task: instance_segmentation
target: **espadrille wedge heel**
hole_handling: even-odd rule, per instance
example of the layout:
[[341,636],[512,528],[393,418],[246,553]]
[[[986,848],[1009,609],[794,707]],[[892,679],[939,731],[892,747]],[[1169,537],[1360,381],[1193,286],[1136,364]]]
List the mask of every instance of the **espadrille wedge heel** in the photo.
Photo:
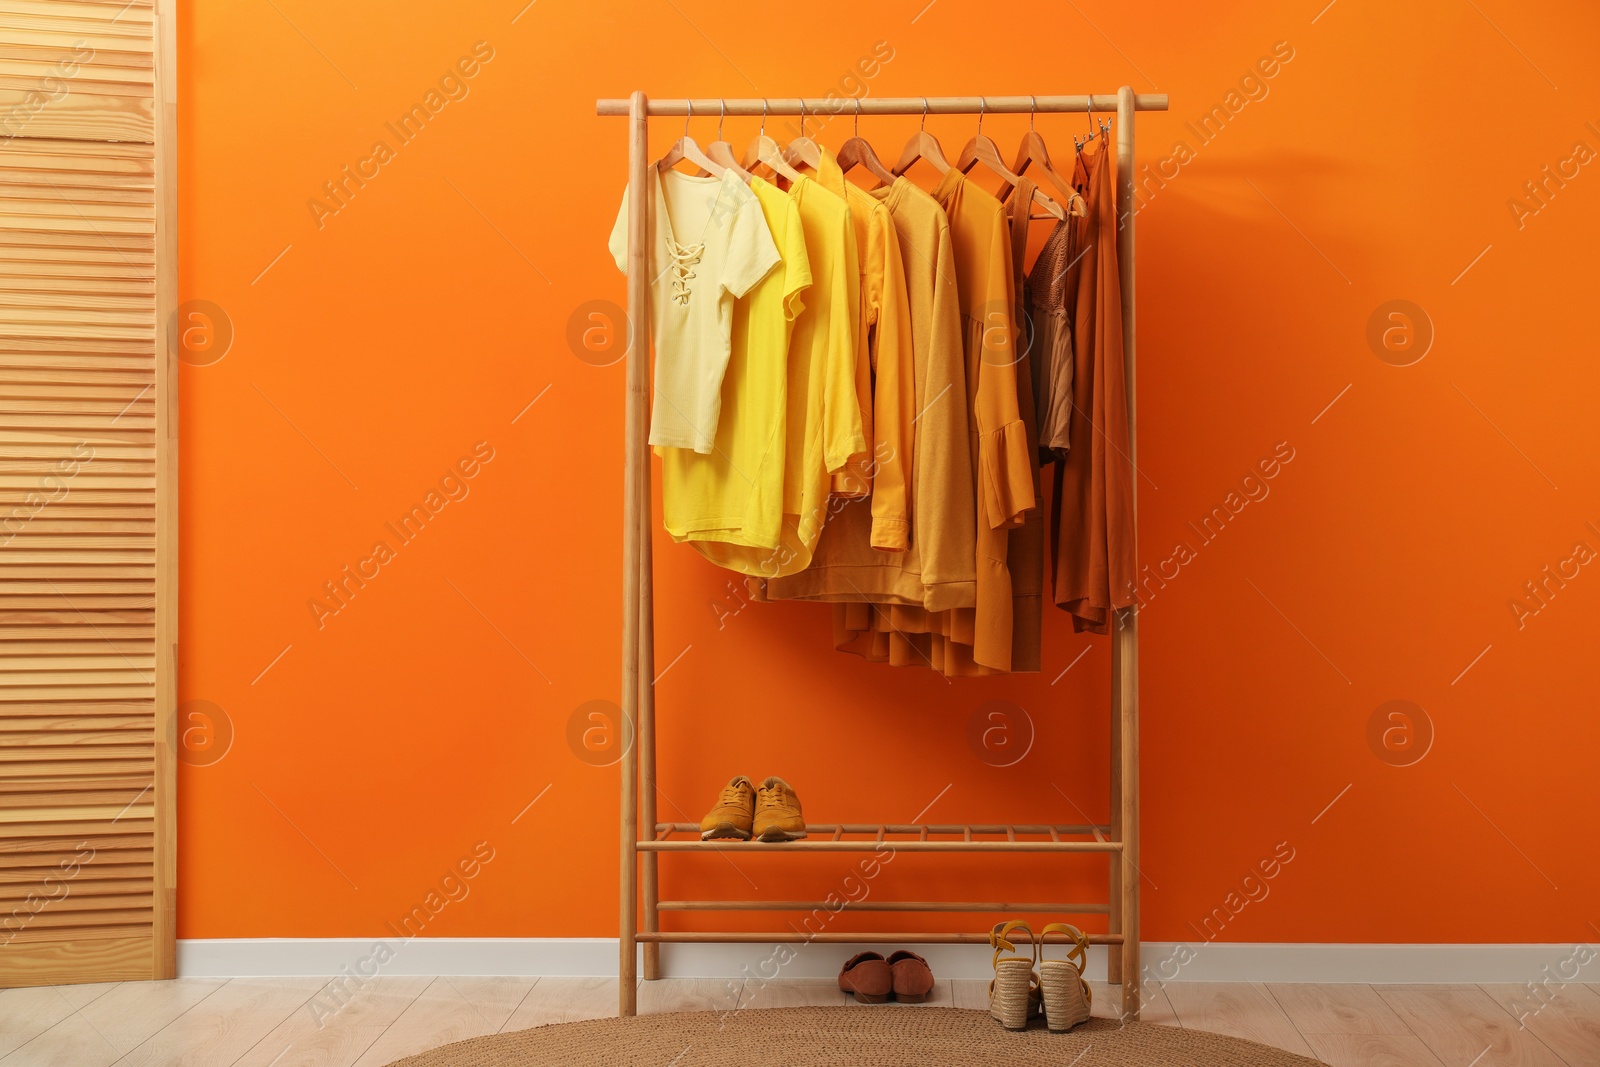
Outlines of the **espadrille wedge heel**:
[[995,977],[991,985],[991,1014],[1006,1030],[1024,1030],[1034,1010],[1038,987],[1034,984],[1033,961],[1020,957],[1012,957],[995,961]]
[[[1062,923],[1050,923],[1041,930],[1039,951],[1041,958],[1039,965],[1043,1007],[1048,1029],[1053,1032],[1064,1032],[1089,1019],[1091,1014],[1092,990],[1082,975],[1086,962],[1087,938],[1077,927]],[[1073,939],[1065,960],[1043,959],[1043,939],[1052,933],[1061,933]]]
[[990,935],[990,941],[995,950],[993,960],[994,976],[990,988],[990,1014],[1009,1030],[1024,1030],[1032,1016],[1039,1010],[1041,993],[1034,967],[1035,958],[1016,955],[1015,945],[1007,937],[1019,929],[1026,933],[1031,944],[1034,940],[1030,929],[1020,920],[995,926]]

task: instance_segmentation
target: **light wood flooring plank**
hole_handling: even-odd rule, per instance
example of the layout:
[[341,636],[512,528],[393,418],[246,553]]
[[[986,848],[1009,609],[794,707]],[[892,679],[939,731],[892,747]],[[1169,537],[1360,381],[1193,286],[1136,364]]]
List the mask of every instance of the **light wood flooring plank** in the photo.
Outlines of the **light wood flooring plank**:
[[953,979],[951,982],[953,1007],[972,1010],[987,1010],[989,1005],[988,982],[980,979]]
[[0,1060],[4,1067],[41,1064],[69,1064],[73,1067],[106,1067],[226,984],[226,979],[179,979],[169,981],[120,983]]
[[1550,986],[1539,995],[1532,994],[1525,985],[1486,985],[1479,987],[1524,1027],[1572,1067],[1585,1067],[1600,1063],[1600,994],[1592,988],[1575,983],[1559,987]]
[[213,1067],[234,1063],[284,1020],[303,1007],[326,983],[326,978],[279,978],[234,979],[151,1036],[116,1062],[118,1067]]
[[1373,987],[1432,1052],[1447,1065],[1472,1065],[1476,1067],[1569,1067],[1530,1032],[1520,1029],[1516,1020],[1481,989],[1472,986],[1411,985],[1382,985]]
[[855,1000],[840,990],[836,978],[777,980],[766,982],[757,979],[744,981],[737,1006],[742,1010],[821,1006],[842,1006]]
[[1310,1047],[1289,1018],[1263,985],[1247,983],[1217,983],[1171,982],[1164,985],[1164,990],[1182,1026],[1240,1037],[1303,1055],[1311,1055]]
[[736,979],[710,978],[667,978],[640,983],[637,1006],[640,1015],[666,1012],[729,1011],[738,1008],[743,983]]
[[232,1067],[351,1067],[434,980],[425,976],[398,976],[369,979],[335,1010],[314,998],[279,1024],[239,1059]]
[[1303,1035],[1317,1057],[1333,1067],[1445,1067],[1414,1034],[1364,1033],[1309,1033]]
[[67,987],[33,986],[0,990],[0,1059],[35,1038],[72,1014],[77,1008],[65,994]]
[[1270,984],[1266,987],[1301,1034],[1394,1034],[1407,1035],[1412,1032],[1369,984]]
[[74,1013],[20,1046],[0,1060],[0,1067],[53,1067],[57,1065],[76,1067],[107,1067],[119,1057],[120,1050],[79,1016]]
[[74,1010],[80,1009],[116,987],[120,982],[108,982],[106,983],[89,983],[59,986],[55,987],[70,1004]]
[[619,984],[616,978],[585,978],[545,977],[539,979],[502,1028],[502,1032],[510,1032],[557,1023],[616,1016],[619,998]]
[[[1143,1001],[1139,1021],[1160,1025],[1179,1026],[1180,1022],[1166,993],[1166,982],[1143,982],[1141,986]],[[1091,981],[1093,996],[1091,1007],[1094,1017],[1121,1018],[1121,986],[1098,981]]]
[[354,1067],[380,1067],[402,1057],[472,1037],[499,1032],[539,979],[519,977],[439,977],[404,1010],[371,1046],[355,1062]]

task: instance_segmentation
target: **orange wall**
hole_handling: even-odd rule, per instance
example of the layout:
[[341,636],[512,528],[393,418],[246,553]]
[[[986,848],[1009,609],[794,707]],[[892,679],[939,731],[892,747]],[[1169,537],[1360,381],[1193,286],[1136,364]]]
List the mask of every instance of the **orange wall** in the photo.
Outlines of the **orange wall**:
[[[642,88],[665,95],[996,94],[1137,88],[1171,93],[1173,112],[1140,118],[1141,162],[1179,156],[1139,213],[1140,562],[1158,566],[1186,541],[1194,554],[1148,602],[1142,628],[1145,937],[1184,940],[1283,841],[1294,855],[1219,934],[1238,941],[1550,942],[1590,938],[1600,880],[1592,798],[1600,565],[1562,562],[1600,549],[1592,305],[1600,165],[1566,164],[1577,141],[1600,151],[1600,79],[1591,54],[1600,20],[1591,5],[1427,4],[1161,4],[810,3],[802,8],[727,2],[365,4],[193,3],[182,31],[182,297],[220,306],[235,334],[222,360],[182,370],[182,701],[209,701],[234,734],[225,751],[196,731],[181,778],[181,937],[377,936],[463,864],[472,872],[423,932],[451,936],[598,936],[615,934],[617,770],[583,762],[567,741],[575,708],[618,697],[622,366],[591,366],[568,345],[568,320],[585,301],[622,301],[623,283],[604,250],[625,173],[625,126],[594,115],[594,99]],[[1105,818],[1109,649],[1050,618],[1042,676],[953,683],[832,653],[826,607],[757,604],[730,615],[723,572],[657,537],[662,811],[695,820],[730,774],[788,776],[814,819],[911,818],[937,797],[929,819]],[[824,893],[853,870],[847,856],[801,866],[743,857],[683,859],[666,873],[667,895]],[[968,744],[972,715],[991,699],[1024,708],[1038,736],[1024,761],[997,769]],[[881,898],[971,891],[991,865],[900,857],[872,883]],[[1391,299],[1419,305],[1434,336],[1420,363],[1368,343],[1368,318]],[[478,43],[487,59],[409,144],[386,130]],[[1380,704],[1418,704],[1434,738],[1419,762],[1368,734]],[[345,607],[322,617],[308,604],[383,539],[396,551]],[[466,460],[472,474],[411,544],[386,529]],[[1013,898],[1089,897],[1095,880],[1018,863]],[[347,164],[372,174],[336,213],[307,206]],[[1577,574],[1520,615],[1510,605],[1548,564]],[[1570,177],[1519,213],[1507,205],[1548,163]],[[868,117],[862,132],[894,154],[916,121]],[[1228,94],[1281,41],[1294,58],[1229,101]],[[1038,125],[1061,158],[1085,119],[1050,115]],[[1212,543],[1188,524],[1255,493]],[[1216,104],[1238,107],[1207,144],[1189,126]],[[956,152],[973,120],[935,116],[927,126]],[[1294,456],[1269,482],[1243,481],[1281,442]],[[1006,115],[986,126],[1009,153],[1027,120]],[[881,40],[894,54],[866,80],[850,74]],[[653,152],[682,127],[654,120]],[[820,138],[836,145],[849,131],[841,117]],[[363,165],[381,138],[394,158]],[[728,120],[740,145],[757,123]]]

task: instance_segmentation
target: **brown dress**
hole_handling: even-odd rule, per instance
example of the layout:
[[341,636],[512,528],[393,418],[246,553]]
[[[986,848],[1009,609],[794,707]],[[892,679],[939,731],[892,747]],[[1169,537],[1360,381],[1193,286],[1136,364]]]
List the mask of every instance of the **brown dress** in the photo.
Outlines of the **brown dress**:
[[1072,309],[1073,337],[1072,414],[1067,452],[1055,462],[1051,550],[1054,601],[1072,615],[1074,630],[1108,634],[1112,612],[1134,602],[1135,561],[1127,387],[1122,334],[1122,310],[1117,255],[1118,222],[1109,149],[1103,140],[1095,153],[1078,156],[1074,177],[1083,189],[1089,214],[1078,220],[1077,258],[1067,273],[1066,296]]
[[1041,465],[1050,463],[1070,448],[1074,379],[1073,328],[1068,290],[1068,271],[1076,259],[1079,219],[1072,217],[1059,222],[1050,232],[1026,279],[1028,299],[1020,325],[1031,339],[1030,352]]
[[1043,570],[1045,531],[1042,503],[1038,496],[1040,454],[1037,411],[1034,384],[1050,354],[1039,350],[1037,332],[1029,326],[1035,316],[1025,268],[1029,220],[1035,184],[1024,175],[1006,202],[1010,220],[1015,309],[1013,317],[1016,331],[1018,405],[1025,425],[1036,504],[1019,527],[1010,532],[1007,561],[1012,581],[1012,672],[1034,672],[1041,671]]

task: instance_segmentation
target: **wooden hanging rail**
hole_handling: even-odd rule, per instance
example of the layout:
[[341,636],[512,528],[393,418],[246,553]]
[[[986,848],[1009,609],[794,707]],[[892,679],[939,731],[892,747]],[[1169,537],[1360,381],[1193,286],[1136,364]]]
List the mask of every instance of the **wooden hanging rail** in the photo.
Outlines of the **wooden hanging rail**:
[[1031,912],[1041,915],[1106,914],[1108,931],[1086,934],[1091,944],[1107,946],[1107,981],[1121,986],[1123,1018],[1138,1020],[1140,1007],[1137,612],[1131,608],[1117,613],[1112,636],[1110,821],[1108,825],[984,825],[818,824],[800,841],[781,844],[699,841],[695,823],[657,823],[651,480],[647,424],[649,329],[648,212],[649,116],[918,115],[1116,112],[1116,187],[1120,206],[1118,252],[1127,389],[1130,465],[1137,470],[1134,213],[1135,113],[1168,110],[1167,94],[1137,94],[1125,85],[1116,94],[872,98],[735,98],[649,99],[644,93],[597,101],[596,114],[629,118],[629,183],[627,309],[632,339],[625,360],[624,518],[622,692],[623,735],[637,739],[621,756],[619,920],[619,1015],[635,1015],[640,954],[645,980],[661,977],[661,943],[744,943],[988,944],[986,932],[843,932],[661,931],[661,912],[813,910],[807,901],[662,901],[658,889],[658,856],[667,853],[778,855],[890,850],[920,853],[985,852],[993,854],[1042,853],[1104,855],[1108,863],[1109,900],[1103,904],[1012,904],[976,901],[864,903],[844,910],[935,912]]
[[[884,115],[1012,113],[1118,112],[1121,94],[1098,95],[1002,96],[919,97],[846,99],[838,98],[742,98],[648,99],[645,115],[658,116],[775,115],[855,115]],[[1167,111],[1168,94],[1134,94],[1134,111]],[[596,115],[617,116],[630,114],[630,99],[604,99],[597,101]]]

